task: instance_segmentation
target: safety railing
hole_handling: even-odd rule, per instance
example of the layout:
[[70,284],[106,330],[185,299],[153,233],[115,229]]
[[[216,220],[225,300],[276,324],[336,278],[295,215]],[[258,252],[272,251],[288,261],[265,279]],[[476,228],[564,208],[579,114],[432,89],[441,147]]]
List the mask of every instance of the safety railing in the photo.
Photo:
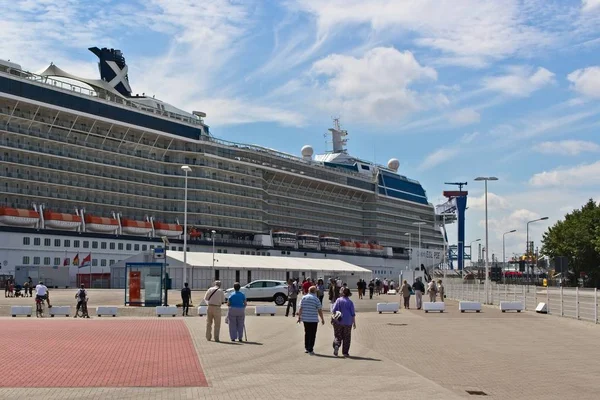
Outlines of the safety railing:
[[497,305],[502,301],[521,301],[526,310],[535,310],[539,303],[545,303],[548,314],[599,323],[598,312],[598,289],[562,287],[550,287],[492,283],[489,292],[489,301],[486,301],[485,284],[476,280],[466,281],[448,278],[444,283],[445,291],[447,298],[462,301],[472,301]]

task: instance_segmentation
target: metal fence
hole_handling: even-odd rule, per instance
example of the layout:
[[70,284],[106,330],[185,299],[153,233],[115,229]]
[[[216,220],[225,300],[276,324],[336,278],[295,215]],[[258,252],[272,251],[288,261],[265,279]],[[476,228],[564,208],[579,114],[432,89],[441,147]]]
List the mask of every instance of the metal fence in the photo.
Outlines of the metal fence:
[[[499,284],[492,282],[490,289],[490,303],[498,306],[500,301],[522,301],[526,310],[534,310],[540,302],[546,303],[548,314],[566,317],[598,323],[598,289],[532,286],[508,284]],[[446,296],[450,299],[486,303],[484,285],[477,280],[473,281],[464,281],[456,279],[447,279],[444,283]]]

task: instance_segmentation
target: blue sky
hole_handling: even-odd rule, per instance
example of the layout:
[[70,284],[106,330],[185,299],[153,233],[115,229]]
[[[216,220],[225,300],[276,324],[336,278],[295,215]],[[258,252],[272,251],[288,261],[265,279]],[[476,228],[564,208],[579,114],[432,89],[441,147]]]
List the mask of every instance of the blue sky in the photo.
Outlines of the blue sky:
[[[0,32],[0,58],[10,59],[35,72],[53,62],[63,69],[84,76],[98,76],[94,56],[86,50],[91,46],[120,48],[128,59],[130,83],[135,93],[151,94],[186,110],[205,110],[213,135],[224,139],[258,144],[298,155],[304,144],[311,144],[319,154],[327,149],[324,136],[333,116],[340,116],[343,127],[350,132],[349,150],[353,155],[383,163],[393,157],[400,159],[400,173],[421,181],[434,205],[441,201],[444,181],[468,181],[467,241],[484,238],[483,185],[472,180],[481,174],[501,178],[489,186],[490,251],[501,257],[503,232],[518,228],[518,233],[507,236],[507,254],[525,249],[525,221],[548,215],[550,224],[591,197],[600,200],[600,0],[530,0],[474,1],[380,0],[182,1],[168,0],[132,1],[0,1],[3,28]],[[538,241],[546,222],[531,225],[531,237]]]

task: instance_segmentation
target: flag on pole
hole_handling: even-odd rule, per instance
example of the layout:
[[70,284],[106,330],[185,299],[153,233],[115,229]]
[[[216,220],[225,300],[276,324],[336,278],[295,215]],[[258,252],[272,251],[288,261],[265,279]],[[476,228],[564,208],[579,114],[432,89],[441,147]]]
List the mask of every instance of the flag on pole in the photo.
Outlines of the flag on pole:
[[69,259],[65,257],[63,262],[63,266],[65,267],[69,266]]
[[73,257],[72,265],[78,266],[79,264],[79,255],[78,252],[74,258]]
[[82,261],[80,268],[88,266],[91,266],[91,253],[89,253],[88,256],[84,257],[84,259]]

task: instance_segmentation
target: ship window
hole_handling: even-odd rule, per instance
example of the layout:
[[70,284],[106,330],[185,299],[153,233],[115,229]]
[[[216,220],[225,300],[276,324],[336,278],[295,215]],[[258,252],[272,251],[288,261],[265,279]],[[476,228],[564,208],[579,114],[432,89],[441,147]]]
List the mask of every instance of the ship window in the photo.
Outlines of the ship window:
[[23,245],[30,245],[30,237],[23,237]]
[[109,266],[113,266],[111,265],[115,264],[115,260],[111,259],[110,261],[109,259]]
[[251,253],[252,255],[256,255],[255,251],[252,251]]
[[[118,243],[118,250],[123,250],[123,243]],[[114,243],[111,243],[111,249],[114,249]]]
[[371,168],[367,165],[361,165],[361,168],[364,170],[368,170]]
[[130,251],[132,247],[132,246],[129,242],[126,246],[126,250]]
[[171,250],[174,251],[178,250],[177,249],[177,247],[175,246],[171,246]]
[[54,264],[55,266],[59,266],[61,262],[60,261],[60,257],[55,257],[54,260]]
[[217,253],[222,253],[222,250],[221,249],[217,249]]
[[34,257],[33,260],[33,264],[35,265],[39,265],[40,263],[40,257]]
[[54,246],[56,247],[60,247],[61,245],[61,240],[59,239],[55,239],[54,242]]
[[25,266],[26,265],[30,263],[30,257],[28,256],[24,256],[22,260],[22,262]]
[[[112,242],[109,244],[109,248],[112,250],[116,249],[115,248],[115,244],[116,243]],[[122,250],[122,249],[123,248],[119,249]],[[122,248],[122,245],[121,246]]]
[[223,253],[227,253],[229,251],[225,249],[224,248]]
[[97,266],[98,264],[98,259],[94,259],[96,258],[92,259],[92,266]]
[[83,241],[83,248],[89,248],[89,241]]
[[49,238],[45,238],[44,241],[44,246],[50,246],[51,244],[51,239]]
[[104,267],[107,265],[107,261],[106,259],[102,259],[101,262],[101,266]]
[[50,265],[51,259],[50,257],[44,257],[43,261],[43,265]]
[[34,238],[34,245],[36,246],[40,246],[41,240],[40,238]]
[[270,256],[270,252],[267,252],[267,256]]
[[140,249],[140,245],[138,244],[134,244],[134,251],[139,251]]
[[64,241],[64,247],[70,247],[70,240],[66,239]]
[[102,249],[106,249],[107,247],[107,246],[106,242],[100,242],[100,248]]
[[181,246],[179,246],[178,251],[183,251],[183,247]]
[[284,255],[285,255],[285,251],[281,251],[281,254]]
[[148,245],[144,244],[142,246],[142,251],[146,251],[147,250],[147,246]]
[[79,248],[80,246],[80,241],[78,240],[74,240],[74,246],[72,247]]

